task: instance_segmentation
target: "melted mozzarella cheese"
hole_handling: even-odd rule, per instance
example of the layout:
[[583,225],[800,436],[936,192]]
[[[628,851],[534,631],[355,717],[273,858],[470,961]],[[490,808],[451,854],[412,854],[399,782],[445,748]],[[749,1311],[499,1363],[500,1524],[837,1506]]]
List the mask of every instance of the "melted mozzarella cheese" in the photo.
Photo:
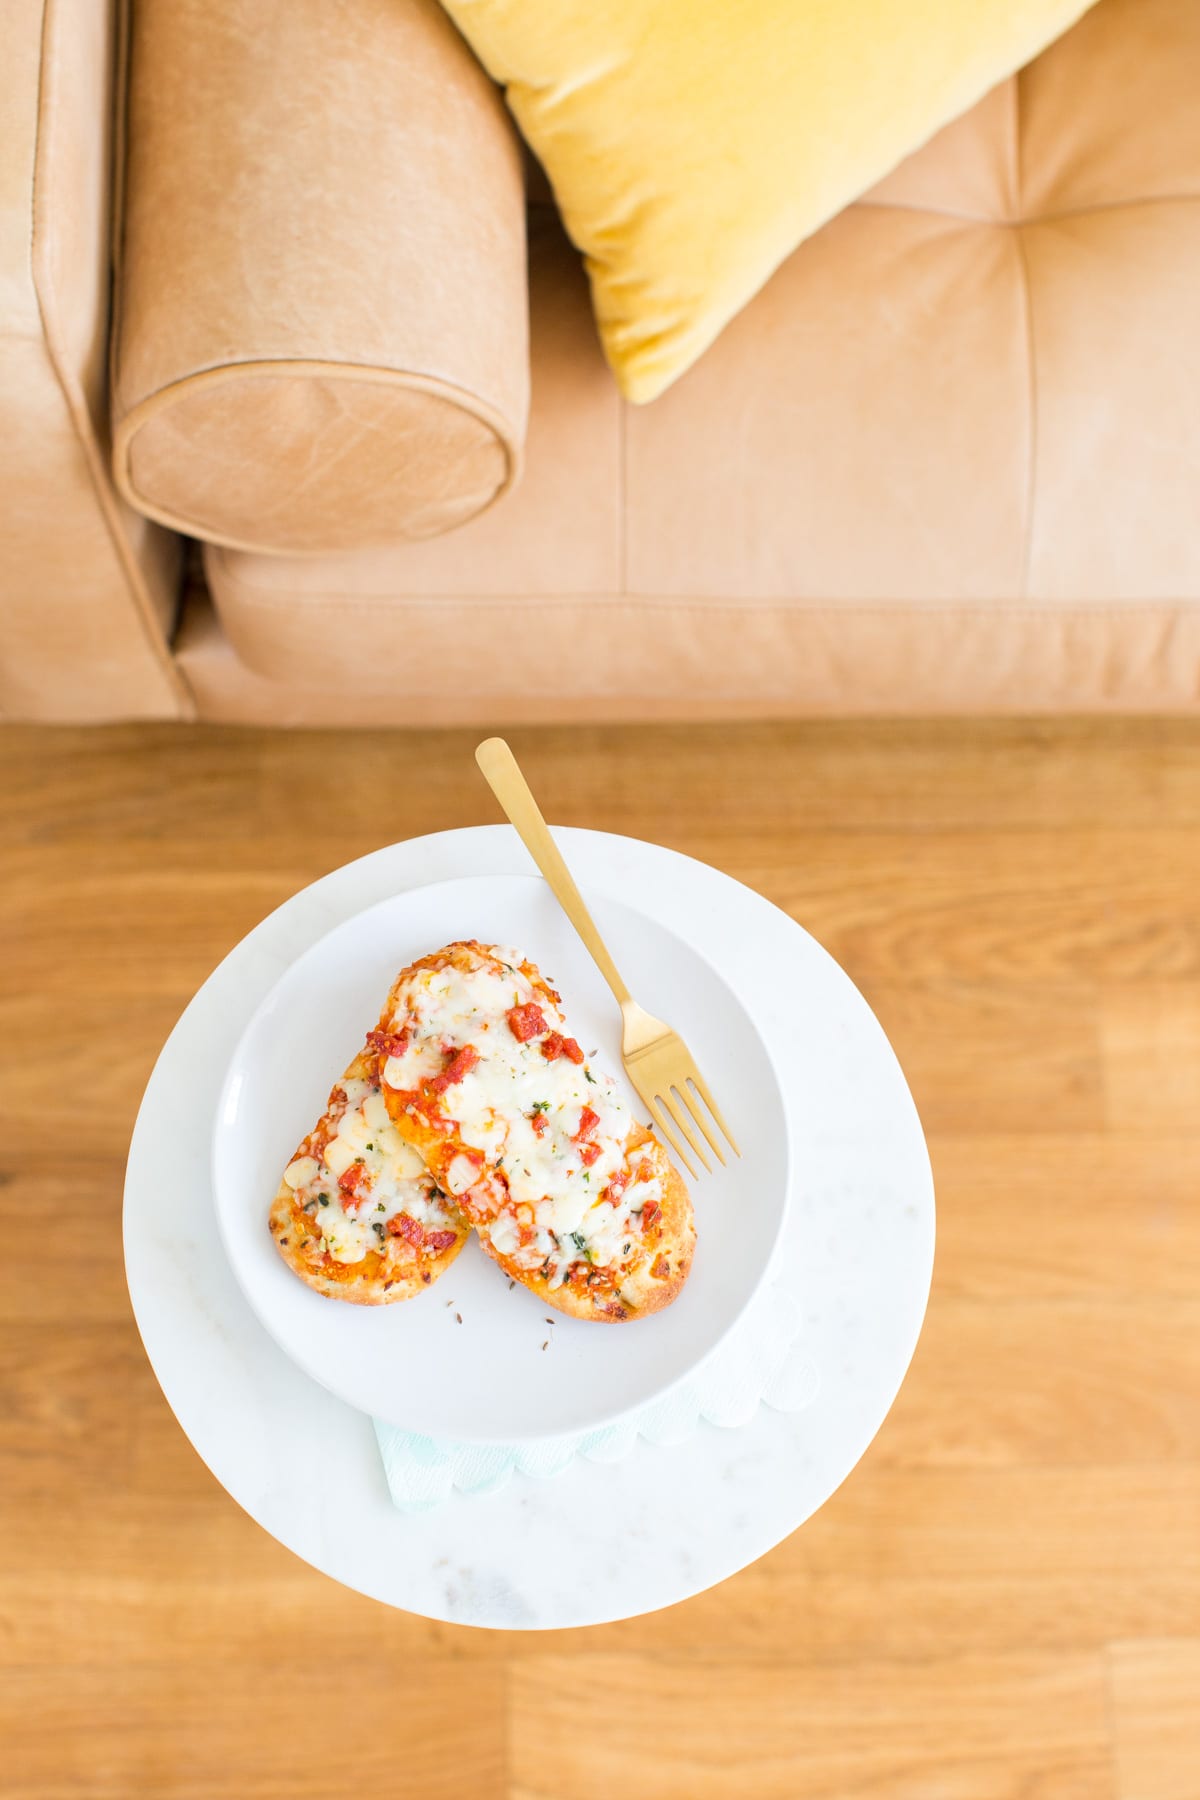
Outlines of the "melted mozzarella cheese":
[[[347,1097],[344,1107],[334,1118],[335,1129],[320,1156],[299,1156],[286,1170],[283,1178],[320,1232],[326,1249],[337,1262],[360,1262],[369,1250],[386,1247],[388,1219],[404,1212],[429,1231],[455,1227],[455,1223],[440,1200],[419,1154],[397,1133],[388,1116],[380,1089],[365,1081],[348,1080],[340,1084]],[[355,1206],[339,1187],[339,1178],[356,1163],[362,1164],[365,1198]]]
[[[645,1148],[627,1156],[626,1147],[633,1120],[613,1078],[588,1059],[580,1065],[564,1054],[550,1061],[542,1053],[540,1036],[521,1042],[513,1032],[507,1015],[515,1007],[537,1004],[549,1030],[570,1035],[560,1011],[521,972],[519,952],[501,949],[472,958],[472,966],[417,970],[398,990],[390,1030],[408,1033],[402,1053],[386,1058],[381,1076],[387,1088],[410,1094],[445,1069],[454,1052],[470,1046],[480,1060],[443,1091],[438,1105],[455,1124],[459,1140],[482,1157],[482,1164],[460,1151],[442,1178],[452,1193],[465,1195],[491,1168],[504,1174],[510,1204],[477,1226],[498,1252],[534,1270],[548,1263],[558,1286],[573,1262],[585,1261],[608,1268],[631,1255],[644,1203],[662,1197],[661,1181],[637,1179]],[[630,1179],[615,1203],[601,1197],[618,1173]],[[590,1166],[580,1154],[585,1143],[599,1147]],[[586,1110],[598,1117],[581,1136]]]

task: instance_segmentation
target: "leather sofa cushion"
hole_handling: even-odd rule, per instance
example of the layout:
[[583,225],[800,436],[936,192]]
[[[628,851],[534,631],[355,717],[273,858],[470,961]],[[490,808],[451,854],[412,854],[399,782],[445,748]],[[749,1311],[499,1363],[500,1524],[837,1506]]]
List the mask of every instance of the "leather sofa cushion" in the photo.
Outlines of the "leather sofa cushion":
[[[1104,0],[1074,31],[798,250],[699,363],[651,408],[621,403],[596,348],[579,259],[548,229],[531,246],[533,395],[524,483],[501,507],[446,538],[297,562],[215,551],[207,561],[215,603],[237,654],[264,684],[325,699],[314,724],[346,693],[396,719],[691,715],[718,712],[1057,706],[1194,707],[1200,697],[1200,536],[1195,529],[1200,430],[1195,318],[1200,281],[1200,10],[1189,0]],[[472,647],[458,679],[445,682],[446,641]]]
[[784,4],[771,0],[609,0],[594,6],[552,0],[443,0],[507,96],[516,120],[550,177],[569,234],[586,258],[601,338],[621,390],[634,402],[651,401],[688,369],[796,246],[944,125],[1072,25],[1091,0],[843,0]]
[[520,147],[495,91],[434,0],[361,0],[352,8],[330,9],[324,0],[297,0],[264,16],[259,0],[143,0],[134,8],[126,179],[119,262],[114,395],[116,481],[141,512],[203,539],[268,551],[305,553],[433,535],[477,515],[508,489],[519,470],[529,400],[524,195]]

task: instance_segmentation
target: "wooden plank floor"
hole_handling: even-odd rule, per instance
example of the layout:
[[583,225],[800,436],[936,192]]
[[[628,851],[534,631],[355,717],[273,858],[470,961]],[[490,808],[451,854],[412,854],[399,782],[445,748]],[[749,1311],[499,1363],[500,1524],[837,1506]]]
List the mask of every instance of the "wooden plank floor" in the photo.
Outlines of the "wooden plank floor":
[[346,1794],[569,1800],[1183,1800],[1200,1798],[1200,726],[1179,723],[834,725],[706,730],[513,734],[550,818],[649,836],[720,865],[790,910],[838,957],[875,1005],[905,1064],[927,1125],[939,1187],[940,1247],[927,1331],[896,1409],[860,1467],[815,1520],[756,1566],[692,1603],[621,1625],[552,1636],[473,1633],[393,1613],[320,1577],[268,1538],[219,1489],[178,1430],[143,1358],[123,1288],[118,1226],[123,1159],[139,1094],[164,1036],[196,986],[244,931],[303,882],[392,838],[494,818],[464,733],[352,738],[170,728],[0,733],[4,1201],[9,1255],[0,1338],[0,1793],[21,1799],[338,1800]]

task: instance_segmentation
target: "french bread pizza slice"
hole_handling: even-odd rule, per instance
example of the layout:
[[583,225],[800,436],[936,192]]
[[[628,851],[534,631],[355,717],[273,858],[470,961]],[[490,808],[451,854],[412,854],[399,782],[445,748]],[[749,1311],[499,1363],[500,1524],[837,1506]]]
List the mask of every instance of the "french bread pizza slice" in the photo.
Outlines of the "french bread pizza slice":
[[658,1311],[677,1297],[690,1270],[695,1239],[692,1205],[684,1182],[651,1132],[633,1117],[614,1079],[569,1034],[558,993],[519,952],[470,941],[454,943],[411,964],[395,981],[370,1045],[379,1055],[379,1080],[384,1102],[399,1135],[419,1153],[434,1181],[473,1225],[486,1252],[506,1271],[551,1306],[581,1319],[619,1322]]
[[320,1294],[361,1304],[387,1304],[412,1297],[436,1281],[461,1250],[471,1230],[462,1212],[439,1188],[416,1149],[392,1126],[378,1081],[378,1054],[369,1046],[354,1061],[330,1094],[326,1111],[291,1159],[270,1209],[269,1226],[277,1247],[291,1269]]

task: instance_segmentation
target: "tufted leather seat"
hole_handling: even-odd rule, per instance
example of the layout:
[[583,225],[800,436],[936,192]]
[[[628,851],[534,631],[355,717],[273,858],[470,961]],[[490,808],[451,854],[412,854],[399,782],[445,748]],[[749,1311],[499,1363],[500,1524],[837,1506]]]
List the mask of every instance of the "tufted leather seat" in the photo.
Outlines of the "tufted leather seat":
[[[532,410],[523,487],[485,518],[434,542],[299,561],[210,549],[206,565],[221,624],[200,612],[191,619],[180,652],[206,712],[257,717],[273,691],[290,717],[403,690],[405,717],[455,720],[490,709],[507,717],[767,711],[1193,707],[1200,698],[1200,8],[1186,0],[1104,0],[1064,40],[937,137],[803,247],[679,385],[648,409],[622,406],[601,364],[575,256],[545,215],[532,230]],[[444,681],[447,644],[472,646],[458,681]]]

